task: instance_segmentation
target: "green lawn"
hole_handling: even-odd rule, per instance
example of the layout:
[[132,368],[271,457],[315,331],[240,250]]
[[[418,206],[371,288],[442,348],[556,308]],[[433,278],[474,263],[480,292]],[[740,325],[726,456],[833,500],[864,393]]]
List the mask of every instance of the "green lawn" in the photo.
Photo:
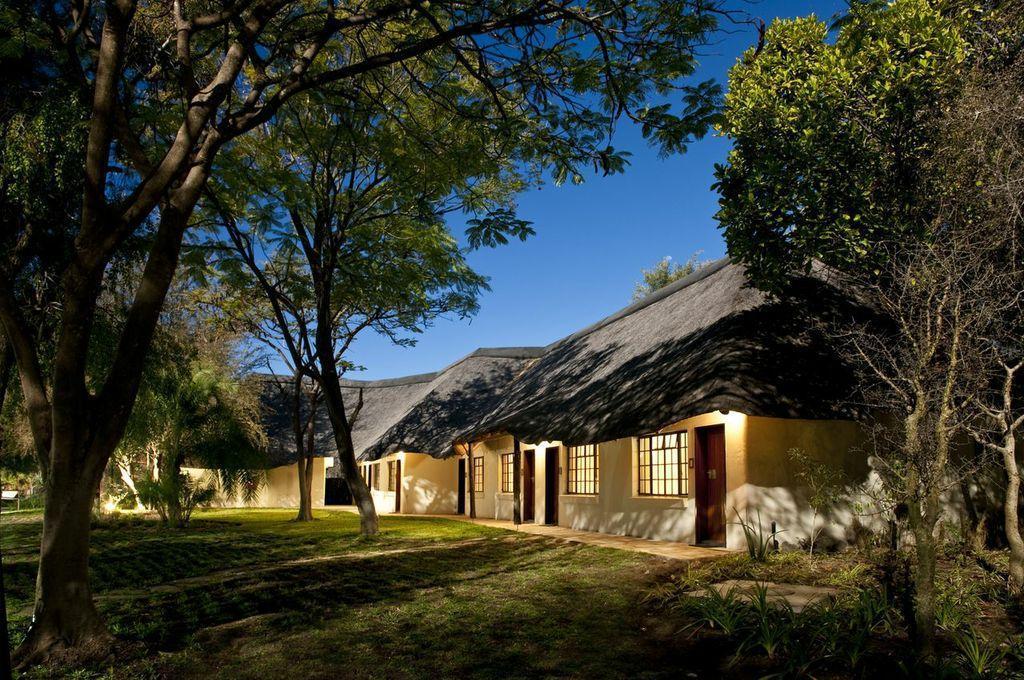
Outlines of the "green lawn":
[[[114,659],[96,667],[34,670],[30,677],[121,678],[572,678],[799,677],[839,678],[888,677],[901,668],[910,673],[907,629],[898,607],[882,599],[883,552],[864,550],[811,558],[803,553],[784,553],[758,564],[739,554],[692,566],[645,555],[580,545],[444,519],[383,517],[379,538],[359,539],[356,514],[318,511],[314,524],[293,523],[293,510],[232,510],[199,512],[189,530],[175,532],[140,518],[100,521],[93,527],[92,579],[98,604],[120,642]],[[962,677],[974,674],[969,642],[980,640],[988,677],[1024,677],[1024,640],[1021,609],[1005,597],[1003,553],[988,554],[989,569],[953,545],[940,563],[939,604],[943,657],[933,676]],[[0,521],[11,633],[15,645],[24,633],[30,613],[40,526],[38,513],[5,514]],[[798,616],[775,607],[760,609],[748,601],[712,597],[707,586],[731,579],[809,584],[836,588],[837,597]]]
[[[319,512],[314,524],[291,523],[292,511],[199,512],[189,531],[169,531],[143,520],[102,521],[94,526],[92,564],[96,598],[113,631],[129,644],[117,663],[97,671],[103,676],[199,678],[360,677],[678,677],[682,669],[693,670],[660,636],[674,632],[649,617],[641,601],[669,565],[659,558],[577,545],[444,519],[382,518],[381,537],[369,541],[358,539],[358,517],[344,512]],[[17,643],[30,613],[39,525],[36,517],[19,517],[14,524],[5,515],[2,541],[12,635]]]

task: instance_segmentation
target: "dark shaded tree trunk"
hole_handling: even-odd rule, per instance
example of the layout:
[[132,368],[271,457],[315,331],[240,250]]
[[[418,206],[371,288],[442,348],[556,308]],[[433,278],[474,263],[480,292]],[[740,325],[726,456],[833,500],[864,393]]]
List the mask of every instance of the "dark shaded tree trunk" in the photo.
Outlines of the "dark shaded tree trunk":
[[160,224],[104,386],[95,396],[86,389],[87,352],[106,260],[92,251],[80,251],[65,276],[61,288],[64,299],[49,395],[33,345],[9,298],[0,298],[0,320],[14,348],[39,464],[45,480],[45,504],[33,619],[28,635],[13,656],[18,668],[38,663],[60,649],[77,648],[88,656],[104,655],[112,639],[92,602],[88,571],[91,508],[97,492],[100,477],[120,441],[135,401],[145,360],[159,317],[159,313],[177,266],[184,231],[199,191],[194,187],[183,208],[175,197],[161,212]]
[[914,596],[914,624],[913,629],[915,645],[919,660],[929,663],[935,658],[936,598],[935,578],[937,553],[934,533],[935,523],[930,521],[928,517],[921,515],[921,508],[915,503],[911,503],[909,521],[910,527],[915,538],[915,550],[917,561],[913,574]]
[[469,498],[469,518],[476,518],[475,478],[475,468],[473,463],[472,442],[467,444],[467,472],[468,478],[467,483],[467,487]]
[[14,662],[20,666],[34,663],[61,649],[79,647],[102,654],[112,640],[92,600],[88,569],[91,509],[98,480],[96,473],[91,473],[92,480],[80,480],[70,465],[55,464],[48,479],[36,590],[36,600],[32,623],[26,638],[15,654]]
[[5,586],[3,574],[2,552],[0,552],[0,634],[2,634],[2,640],[0,640],[0,680],[11,680],[12,676],[11,657],[10,643],[8,633],[8,622],[6,608]]
[[520,525],[522,520],[521,497],[521,456],[520,443],[518,438],[514,437],[513,462],[513,521],[515,525]]
[[314,462],[314,456],[307,456],[299,459],[298,464],[298,473],[300,493],[299,506],[297,521],[313,521],[312,502],[312,489]]
[[[330,266],[323,270],[320,258],[310,258],[311,265],[315,259],[319,264],[313,268],[320,273],[315,277],[317,292],[317,326],[315,334],[315,344],[319,366],[318,381],[331,423],[339,461],[344,478],[348,483],[356,506],[360,515],[360,531],[362,536],[372,536],[378,533],[379,521],[370,489],[359,473],[353,445],[349,417],[346,413],[335,352],[334,322],[331,295],[333,280]],[[361,402],[353,410],[353,416],[357,417]]]
[[343,476],[349,485],[353,498],[360,515],[360,533],[364,536],[371,536],[378,533],[379,523],[372,496],[366,483],[359,474],[352,440],[350,424],[346,413],[336,364],[333,353],[333,343],[329,337],[322,340],[318,329],[318,347],[320,367],[320,382],[324,400],[331,423],[339,460]]

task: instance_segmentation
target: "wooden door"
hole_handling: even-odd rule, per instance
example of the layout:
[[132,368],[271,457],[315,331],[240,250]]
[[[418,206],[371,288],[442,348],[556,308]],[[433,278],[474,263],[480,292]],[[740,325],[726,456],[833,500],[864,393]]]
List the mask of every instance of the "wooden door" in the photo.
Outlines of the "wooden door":
[[458,461],[458,486],[457,509],[457,514],[461,515],[465,514],[466,494],[466,459],[461,457]]
[[395,460],[394,473],[395,477],[394,481],[395,487],[395,496],[394,513],[401,513],[402,478],[402,465],[401,460]]
[[558,500],[559,478],[559,451],[558,447],[545,448],[545,525],[558,525]]
[[725,500],[726,496],[725,444],[724,425],[696,428],[696,440],[697,448],[695,452],[697,543],[725,546],[726,538]]
[[536,463],[534,450],[527,450],[522,453],[523,459],[523,522],[535,522],[535,473]]

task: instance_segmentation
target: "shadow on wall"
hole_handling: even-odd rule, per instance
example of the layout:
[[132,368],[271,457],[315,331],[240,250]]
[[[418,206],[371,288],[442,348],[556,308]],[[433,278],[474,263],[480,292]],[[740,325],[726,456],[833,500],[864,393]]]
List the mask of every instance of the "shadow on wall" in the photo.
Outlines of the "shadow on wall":
[[564,514],[561,524],[575,530],[600,532],[610,534],[646,537],[658,540],[671,540],[691,544],[695,539],[695,521],[692,501],[687,501],[685,506],[671,511],[664,509],[613,511],[602,510],[601,506],[595,505],[564,503],[559,511]]
[[406,507],[403,507],[403,512],[415,514],[455,514],[457,507],[457,491],[444,487],[437,483],[420,478],[414,480],[410,488],[406,489],[405,496]]
[[[826,512],[815,517],[804,489],[785,487],[764,487],[747,484],[744,488],[748,501],[747,512],[739,511],[743,520],[757,528],[758,520],[766,533],[774,521],[780,533],[778,539],[781,546],[806,548],[809,544],[813,525],[821,529],[816,546],[818,549],[843,546],[866,541],[883,539],[887,527],[888,517],[872,498],[861,493],[862,486],[849,486],[841,499]],[[740,521],[734,513],[726,520],[736,524]]]
[[[516,433],[523,440],[555,439],[575,443],[606,441],[644,431],[652,431],[683,418],[720,409],[775,417],[833,418],[849,415],[847,405],[853,392],[853,376],[817,329],[816,320],[849,307],[834,288],[817,281],[805,281],[785,299],[729,315],[694,333],[673,338],[669,323],[648,308],[614,324],[633,324],[610,332],[608,327],[568,341],[549,351],[512,386],[512,391],[496,417],[497,427]],[[631,338],[668,337],[653,347],[636,352],[630,345]]]

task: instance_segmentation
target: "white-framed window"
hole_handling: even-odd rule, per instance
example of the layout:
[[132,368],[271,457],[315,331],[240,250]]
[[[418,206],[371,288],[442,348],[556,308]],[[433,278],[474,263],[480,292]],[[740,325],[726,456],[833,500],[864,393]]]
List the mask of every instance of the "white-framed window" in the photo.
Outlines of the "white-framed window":
[[641,496],[685,496],[688,492],[688,431],[675,432],[638,437],[637,493]]
[[566,494],[597,494],[599,490],[599,483],[600,479],[598,445],[573,446],[568,447],[567,461]]
[[507,453],[500,456],[501,488],[501,493],[514,493],[514,453]]
[[478,456],[473,458],[472,473],[473,487],[474,493],[482,493],[484,490],[484,461],[483,456]]

